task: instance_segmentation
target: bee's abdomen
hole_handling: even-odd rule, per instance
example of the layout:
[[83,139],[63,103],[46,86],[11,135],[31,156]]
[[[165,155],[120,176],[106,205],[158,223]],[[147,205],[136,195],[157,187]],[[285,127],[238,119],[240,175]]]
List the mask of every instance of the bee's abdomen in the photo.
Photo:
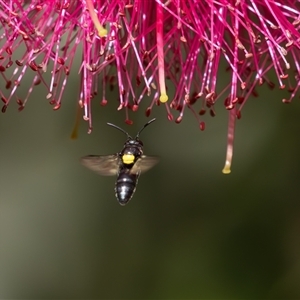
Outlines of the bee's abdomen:
[[131,173],[125,171],[121,171],[118,176],[115,187],[115,190],[116,196],[120,204],[123,205],[127,204],[128,202],[132,197],[135,191],[138,178],[138,174],[129,174]]

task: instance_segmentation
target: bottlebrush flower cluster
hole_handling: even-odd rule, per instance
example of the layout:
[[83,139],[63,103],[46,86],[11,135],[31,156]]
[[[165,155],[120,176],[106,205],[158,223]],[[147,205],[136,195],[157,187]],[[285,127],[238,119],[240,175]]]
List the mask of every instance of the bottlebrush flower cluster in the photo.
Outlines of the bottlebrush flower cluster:
[[[92,127],[91,100],[104,106],[108,100],[107,91],[116,87],[119,92],[119,102],[116,107],[126,111],[126,121],[130,123],[129,112],[137,110],[141,101],[148,101],[147,116],[151,113],[153,105],[165,106],[169,120],[180,123],[187,107],[197,118],[201,131],[206,126],[200,117],[208,111],[213,116],[215,115],[214,104],[221,99],[229,113],[227,156],[223,173],[229,173],[232,156],[235,120],[241,117],[241,110],[247,99],[255,92],[255,88],[265,82],[271,87],[278,85],[281,89],[287,88],[291,95],[282,102],[289,102],[295,97],[300,85],[299,49],[300,37],[300,2],[289,0],[88,0],[0,0],[0,94],[3,103],[2,112],[5,112],[11,101],[16,101],[22,111],[35,85],[44,85],[46,97],[55,110],[60,109],[71,72],[79,73],[78,101],[83,110],[83,118],[89,122],[90,131]],[[21,94],[18,89],[25,77],[33,77],[27,94]],[[224,75],[220,85],[219,70],[225,66],[228,70],[224,89]],[[271,72],[276,72],[277,82],[273,83],[268,77]],[[80,68],[75,70],[72,64],[80,58]],[[167,87],[175,89],[175,93],[169,96]]]

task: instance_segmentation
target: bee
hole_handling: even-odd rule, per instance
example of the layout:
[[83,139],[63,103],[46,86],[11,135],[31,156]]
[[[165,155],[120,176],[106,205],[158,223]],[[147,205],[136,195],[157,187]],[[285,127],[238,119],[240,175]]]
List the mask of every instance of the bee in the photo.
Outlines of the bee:
[[131,199],[136,189],[138,179],[141,173],[145,172],[154,166],[158,162],[158,158],[154,156],[149,156],[143,155],[143,144],[139,137],[140,133],[150,124],[156,120],[155,118],[145,124],[138,132],[135,138],[133,138],[123,129],[111,123],[107,123],[107,125],[111,126],[121,131],[127,135],[127,139],[122,150],[118,153],[111,155],[89,155],[81,158],[81,163],[86,167],[104,176],[110,176],[117,175],[117,179],[115,185],[115,194],[119,204],[123,206],[128,203]]

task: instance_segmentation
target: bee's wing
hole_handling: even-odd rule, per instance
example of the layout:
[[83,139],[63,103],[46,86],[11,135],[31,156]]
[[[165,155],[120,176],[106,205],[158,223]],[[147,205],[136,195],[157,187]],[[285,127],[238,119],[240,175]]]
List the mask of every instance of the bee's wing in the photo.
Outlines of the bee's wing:
[[140,173],[138,174],[143,173],[147,171],[151,168],[156,164],[158,163],[159,159],[158,157],[154,156],[148,156],[142,155],[140,159],[137,160],[137,161],[132,168],[130,172],[135,174]]
[[118,155],[109,155],[105,156],[95,155],[89,155],[81,158],[81,162],[84,166],[97,173],[104,176],[112,176],[117,174],[119,170],[119,159]]

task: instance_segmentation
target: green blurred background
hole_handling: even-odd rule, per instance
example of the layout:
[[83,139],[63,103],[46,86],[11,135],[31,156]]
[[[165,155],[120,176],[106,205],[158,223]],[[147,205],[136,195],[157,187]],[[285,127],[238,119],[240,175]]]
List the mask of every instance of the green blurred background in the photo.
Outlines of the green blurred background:
[[293,299],[300,298],[300,180],[299,103],[282,105],[279,91],[260,91],[260,97],[249,99],[242,112],[242,118],[237,123],[232,173],[226,176],[221,173],[225,159],[227,124],[227,114],[221,102],[216,106],[217,117],[205,117],[206,130],[201,132],[191,112],[187,110],[181,125],[167,121],[165,107],[155,107],[151,116],[158,119],[141,134],[146,154],[160,156],[160,163],[150,171],[141,175],[135,196],[127,206],[121,208],[114,196],[115,177],[100,177],[79,164],[79,157],[89,154],[111,154],[120,151],[126,138],[121,132],[107,126],[106,121],[124,127],[133,136],[147,120],[144,113],[147,103],[143,104],[138,113],[130,113],[134,126],[124,124],[125,112],[117,112],[117,94],[111,94],[107,107],[102,108],[96,99],[93,105],[93,131],[91,135],[86,134],[87,124],[82,121],[78,140],[72,141],[70,137],[76,114],[77,80],[73,78],[60,110],[54,113],[44,97],[44,90],[36,90],[23,111],[19,113],[13,103],[0,118],[1,145],[0,150],[0,264],[0,298],[27,299],[63,298],[158,299],[242,298]]

